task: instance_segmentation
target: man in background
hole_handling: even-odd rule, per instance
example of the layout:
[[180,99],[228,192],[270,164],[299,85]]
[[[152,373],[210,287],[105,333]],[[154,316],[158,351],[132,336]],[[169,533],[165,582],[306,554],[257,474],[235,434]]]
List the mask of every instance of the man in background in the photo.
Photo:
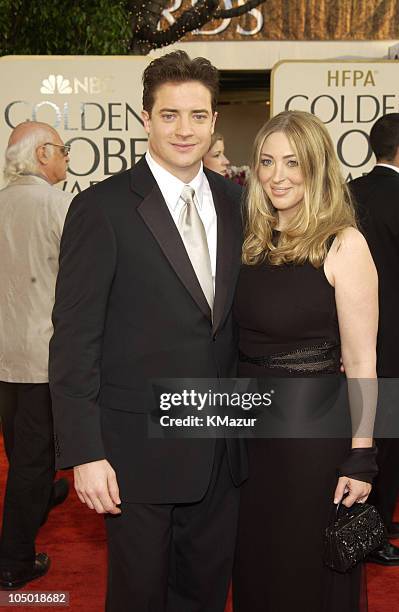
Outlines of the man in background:
[[64,501],[68,493],[68,482],[64,479],[54,482],[55,466],[51,404],[48,380],[48,347],[52,331],[51,314],[54,301],[55,283],[58,270],[59,245],[64,221],[72,196],[52,186],[66,178],[69,149],[50,125],[36,122],[25,122],[15,127],[9,139],[4,173],[7,184],[0,194],[0,416],[9,468],[5,495],[2,530],[0,540],[0,587],[8,590],[16,589],[48,572],[50,561],[46,553],[35,553],[35,539],[40,526],[44,523],[51,508]]
[[[398,320],[399,306],[399,113],[390,113],[378,119],[371,129],[370,138],[370,145],[376,157],[377,162],[374,168],[368,175],[356,179],[349,184],[358,207],[359,219],[377,268],[379,279],[379,327],[377,347],[377,372],[379,378],[399,378],[399,360],[398,356],[399,338],[399,324]],[[399,487],[399,438],[377,439],[379,472],[370,499],[376,506],[384,521],[389,538],[399,538],[399,524],[392,521]],[[370,555],[369,561],[385,565],[399,565],[399,549],[390,543],[388,538],[384,545]]]

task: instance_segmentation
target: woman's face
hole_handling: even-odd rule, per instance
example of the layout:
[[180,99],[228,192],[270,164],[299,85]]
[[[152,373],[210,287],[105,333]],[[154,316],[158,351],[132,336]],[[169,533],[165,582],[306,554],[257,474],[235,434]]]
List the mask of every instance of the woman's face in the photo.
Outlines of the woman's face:
[[224,154],[224,141],[220,139],[216,141],[209,151],[205,155],[203,159],[204,166],[213,171],[224,175],[228,166],[230,165],[230,162]]
[[262,147],[258,172],[258,176],[264,190],[275,208],[279,214],[279,219],[283,218],[287,219],[291,218],[296,214],[298,207],[302,205],[304,194],[304,178],[296,155],[288,139],[284,133],[280,132],[275,132],[267,137]]

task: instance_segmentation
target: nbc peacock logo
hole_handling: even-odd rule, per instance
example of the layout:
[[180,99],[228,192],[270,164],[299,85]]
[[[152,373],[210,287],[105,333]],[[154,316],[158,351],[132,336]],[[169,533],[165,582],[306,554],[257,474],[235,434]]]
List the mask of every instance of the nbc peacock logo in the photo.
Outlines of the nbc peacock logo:
[[92,94],[113,93],[113,85],[114,76],[101,76],[87,75],[79,78],[75,76],[69,79],[61,74],[51,74],[41,81],[40,93],[47,95],[62,94],[60,95],[87,93],[85,94]]
[[53,94],[57,93],[62,95],[74,93],[70,83],[69,79],[65,79],[63,75],[58,75],[50,74],[47,78],[43,79],[41,88],[40,89],[40,93],[45,94]]

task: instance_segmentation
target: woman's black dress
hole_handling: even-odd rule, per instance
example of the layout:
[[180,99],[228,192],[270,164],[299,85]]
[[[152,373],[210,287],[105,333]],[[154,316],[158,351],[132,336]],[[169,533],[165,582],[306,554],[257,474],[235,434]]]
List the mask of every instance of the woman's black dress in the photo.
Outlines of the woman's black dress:
[[[363,612],[367,606],[361,566],[346,574],[337,574],[323,565],[323,537],[325,528],[333,516],[333,498],[337,480],[337,466],[343,461],[350,447],[350,440],[329,438],[321,439],[263,439],[248,439],[250,477],[242,491],[236,560],[233,578],[234,612]],[[261,378],[267,376],[323,376],[324,363],[328,363],[328,374],[339,375],[339,332],[333,287],[327,281],[323,268],[316,269],[309,264],[273,266],[266,263],[256,266],[242,266],[234,308],[240,331],[240,376]],[[326,358],[309,369],[296,369],[292,354],[297,355],[300,367],[302,352],[296,350],[325,346],[338,347],[332,362]],[[289,365],[276,370],[243,360],[249,357],[268,356],[290,352]]]

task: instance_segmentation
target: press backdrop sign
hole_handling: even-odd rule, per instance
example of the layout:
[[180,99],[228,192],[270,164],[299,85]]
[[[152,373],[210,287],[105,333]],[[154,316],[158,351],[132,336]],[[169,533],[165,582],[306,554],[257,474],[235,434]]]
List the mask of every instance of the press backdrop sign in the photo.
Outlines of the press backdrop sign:
[[281,61],[273,68],[271,84],[271,111],[273,116],[283,110],[303,110],[316,115],[324,122],[334,141],[345,178],[349,180],[370,171],[375,162],[369,143],[368,137],[372,126],[377,119],[386,113],[399,112],[399,62],[395,61]]
[[65,190],[76,193],[103,179],[126,169],[137,162],[145,153],[147,140],[141,118],[142,101],[141,75],[149,60],[141,57],[77,57],[9,56],[0,58],[0,81],[8,85],[0,89],[0,154],[2,158],[11,130],[19,123],[28,120],[45,122],[56,128],[64,142],[71,145],[70,164],[66,182],[61,186]]

